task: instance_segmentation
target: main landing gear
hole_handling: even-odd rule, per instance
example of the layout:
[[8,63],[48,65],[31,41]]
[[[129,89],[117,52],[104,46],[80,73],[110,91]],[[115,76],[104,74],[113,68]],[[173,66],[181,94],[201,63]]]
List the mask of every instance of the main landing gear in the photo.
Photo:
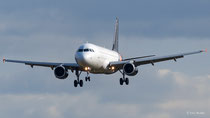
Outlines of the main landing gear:
[[[79,77],[81,75],[82,71],[79,72],[79,70],[76,70],[75,75],[76,73],[77,78],[78,79],[74,80],[74,87],[77,87],[79,85],[81,87],[83,87],[83,80],[80,80]],[[90,81],[89,71],[88,73],[87,71],[87,76],[85,77],[85,81]]]
[[127,78],[125,78],[125,73],[120,71],[121,70],[118,70],[122,73],[123,77],[124,78],[120,78],[119,83],[120,81],[120,85],[123,85],[124,81],[126,85],[129,85],[129,79]]
[[77,77],[77,80],[74,80],[74,87],[77,87],[79,83],[80,87],[83,87],[83,80],[80,80],[79,77],[82,71],[79,72],[77,69],[75,73]]

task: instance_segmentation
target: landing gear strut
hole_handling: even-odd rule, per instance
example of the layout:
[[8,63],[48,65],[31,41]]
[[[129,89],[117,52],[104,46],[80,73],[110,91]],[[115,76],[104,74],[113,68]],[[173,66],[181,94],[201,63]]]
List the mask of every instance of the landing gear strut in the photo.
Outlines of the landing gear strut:
[[77,77],[77,80],[74,80],[74,87],[77,87],[79,83],[80,87],[83,87],[83,80],[80,80],[79,77],[82,72],[81,70],[80,73],[77,69],[75,73]]
[[123,85],[124,81],[126,85],[129,85],[129,79],[127,78],[125,78],[125,73],[119,70],[123,76],[123,78],[120,78],[119,83],[120,81],[120,85]]

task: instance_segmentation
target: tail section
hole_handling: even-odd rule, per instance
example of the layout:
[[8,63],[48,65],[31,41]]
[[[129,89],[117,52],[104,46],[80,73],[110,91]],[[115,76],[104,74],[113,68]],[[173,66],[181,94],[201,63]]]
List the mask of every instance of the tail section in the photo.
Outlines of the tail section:
[[117,52],[118,52],[118,43],[119,29],[119,20],[120,19],[116,18],[115,31],[114,41],[112,49],[113,50]]

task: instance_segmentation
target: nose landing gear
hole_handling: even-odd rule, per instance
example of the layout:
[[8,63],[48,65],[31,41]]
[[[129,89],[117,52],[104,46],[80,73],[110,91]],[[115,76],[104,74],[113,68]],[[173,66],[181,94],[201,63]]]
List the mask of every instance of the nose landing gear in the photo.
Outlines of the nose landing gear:
[[[82,72],[81,70],[80,73],[78,69],[77,71],[76,69],[75,74],[77,77],[76,81],[75,79],[74,82],[74,87],[78,87],[76,86],[80,85],[78,86],[83,87],[83,80],[80,80],[79,78]],[[87,71],[87,76],[85,77],[85,81],[90,81],[89,71],[88,73]]]
[[90,81],[90,77],[88,75],[86,78],[85,76],[85,81]]
[[87,76],[85,77],[85,81],[90,81],[89,71],[88,73],[87,71]]

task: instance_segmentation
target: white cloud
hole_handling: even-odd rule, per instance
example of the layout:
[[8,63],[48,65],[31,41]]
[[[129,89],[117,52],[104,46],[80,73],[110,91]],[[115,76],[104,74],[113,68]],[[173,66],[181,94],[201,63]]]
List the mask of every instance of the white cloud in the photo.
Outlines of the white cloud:
[[172,118],[170,114],[166,112],[155,112],[153,113],[152,113],[146,116],[146,118]]
[[[168,113],[173,114],[172,116],[174,117],[177,116],[182,116],[180,117],[187,116],[188,114],[188,112],[200,112],[204,113],[200,115],[198,114],[196,115],[203,118],[204,116],[205,118],[210,116],[208,113],[210,108],[209,107],[208,102],[209,104],[210,100],[209,98],[201,99],[197,99],[191,98],[193,99],[174,99],[167,101],[164,102],[159,104],[159,105],[156,106],[160,109],[162,110],[160,111],[164,111]],[[176,114],[178,115],[175,115]]]
[[157,73],[160,77],[164,77],[170,74],[171,71],[168,69],[159,69]]
[[[109,117],[111,118],[115,117],[128,118],[126,117],[135,118],[143,117],[146,118],[150,118],[154,117],[159,118],[173,118],[178,116],[185,117],[187,112],[205,112],[204,116],[207,117],[209,116],[208,112],[210,99],[204,95],[209,95],[210,86],[209,88],[208,76],[189,77],[189,76],[179,72],[174,72],[170,70],[164,69],[171,73],[166,77],[169,78],[174,79],[175,85],[173,89],[166,95],[166,99],[159,102],[153,102],[153,104],[149,104],[143,103],[136,101],[132,103],[123,103],[120,98],[117,102],[115,101],[110,102],[108,101],[101,101],[101,95],[99,95],[104,93],[97,94],[93,91],[91,92],[85,91],[74,94],[69,93],[53,94],[9,94],[11,95],[3,94],[0,95],[0,105],[1,116],[7,118],[16,116],[17,117],[27,118],[29,117],[34,118],[38,117],[53,118],[78,117],[83,118],[99,118],[97,117],[105,118]],[[175,80],[178,78],[187,81],[184,86]],[[204,86],[205,89],[200,90],[199,86]],[[127,99],[130,100],[130,97],[126,96]],[[139,94],[136,90],[135,92]],[[202,91],[202,94],[199,93]]]
[[210,75],[208,75],[208,79],[210,79]]
[[56,107],[57,106],[52,106],[47,109],[47,114],[49,114],[49,117],[54,118],[61,118],[62,117],[61,114]]
[[[210,103],[209,95],[210,91],[210,88],[209,83],[210,85],[209,79],[209,75],[193,76],[187,75],[181,72],[174,72],[170,70],[166,69],[162,69],[158,71],[157,75],[168,75],[167,78],[168,79],[172,79],[174,83],[173,89],[169,95],[170,97],[164,101],[158,104],[157,105],[158,108],[162,110],[160,111],[166,111],[171,113],[184,114],[186,115],[187,112],[204,112],[204,118],[205,117],[209,116],[208,112],[210,108],[208,103]],[[162,78],[167,77],[165,76],[159,76]],[[171,72],[170,73],[170,74],[167,73]]]
[[179,100],[175,99],[176,100],[165,101],[164,103],[160,104],[160,108],[161,108],[167,111],[174,110],[192,109],[194,107],[198,108],[202,108],[203,106],[203,102],[201,101],[196,101],[196,103],[193,99],[193,101],[189,100],[182,100],[184,99]]
[[[62,94],[30,94],[8,95],[0,95],[0,111],[5,111],[0,113],[2,118],[3,117],[10,117],[14,116],[23,118],[30,117],[34,118],[38,116],[48,118],[63,118],[68,116],[69,117],[82,117],[80,118],[87,117],[100,117],[104,118],[109,117],[119,117],[126,118],[128,117],[137,118],[139,114],[140,109],[138,104],[132,104],[110,103],[103,103],[99,101],[99,96],[97,96],[89,92],[83,92],[85,93],[74,94],[76,95]],[[20,112],[16,112],[16,110],[18,111]]]
[[172,75],[175,80],[176,83],[180,86],[185,86],[188,80],[185,75],[179,72],[172,72]]
[[157,76],[158,74],[159,78],[166,78],[167,79],[171,78],[175,81],[173,82],[177,82],[175,83],[179,85],[179,86],[183,85],[183,87],[186,83],[187,79],[186,78],[182,73],[178,72],[174,72],[168,69],[159,69],[157,72]]

